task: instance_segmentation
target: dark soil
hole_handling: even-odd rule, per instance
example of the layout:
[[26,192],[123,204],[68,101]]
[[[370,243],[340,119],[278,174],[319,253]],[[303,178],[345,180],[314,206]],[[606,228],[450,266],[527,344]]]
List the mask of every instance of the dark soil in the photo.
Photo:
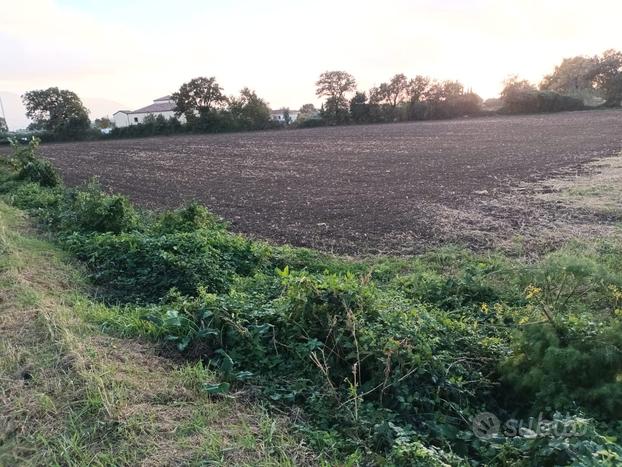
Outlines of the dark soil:
[[[104,186],[127,195],[137,203],[152,208],[175,207],[195,198],[230,222],[233,230],[273,241],[345,253],[410,252],[448,241],[466,242],[472,246],[489,246],[491,235],[509,235],[508,228],[516,231],[537,221],[516,188],[523,184],[577,171],[589,160],[618,154],[622,147],[622,111],[590,111],[537,116],[501,117],[444,121],[215,135],[197,135],[45,145],[41,150],[61,171],[67,183],[76,185],[96,175]],[[555,208],[546,214],[556,218]],[[473,231],[485,232],[481,239]]]

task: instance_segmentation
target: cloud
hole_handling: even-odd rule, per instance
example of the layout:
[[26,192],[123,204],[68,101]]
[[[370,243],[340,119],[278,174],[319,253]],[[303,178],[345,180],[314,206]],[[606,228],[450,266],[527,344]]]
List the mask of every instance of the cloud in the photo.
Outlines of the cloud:
[[131,2],[112,0],[105,2],[66,0],[0,0],[0,53],[4,57],[0,78],[0,89],[20,93],[35,88],[55,85],[76,91],[79,95],[104,97],[122,102],[130,108],[145,105],[154,98],[175,90],[182,82],[199,75],[216,76],[229,95],[248,85],[274,105],[295,107],[314,100],[314,82],[322,71],[342,68],[354,74],[363,90],[397,73],[424,74],[443,79],[459,79],[486,97],[496,95],[505,76],[516,73],[536,82],[565,56],[599,53],[608,48],[622,48],[618,22],[622,14],[622,3],[605,0],[550,0],[546,2],[531,0],[367,0],[265,1],[236,0],[217,2],[192,0],[172,2],[139,0]]

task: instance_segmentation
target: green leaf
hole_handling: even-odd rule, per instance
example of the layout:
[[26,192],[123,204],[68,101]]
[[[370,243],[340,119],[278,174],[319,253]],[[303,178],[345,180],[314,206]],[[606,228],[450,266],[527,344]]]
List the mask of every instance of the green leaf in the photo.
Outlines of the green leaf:
[[235,374],[235,378],[240,381],[245,381],[249,379],[255,375],[252,372],[248,371],[241,371]]
[[233,369],[234,363],[230,356],[229,356],[224,350],[220,349],[215,352],[222,356],[222,359],[219,366],[220,370],[224,373],[228,373]]
[[143,316],[139,319],[150,322],[157,326],[162,326],[163,323],[161,318],[157,316],[153,315],[145,315],[147,316]]
[[192,340],[190,335],[186,335],[178,342],[177,346],[178,350],[182,352],[186,350],[191,341]]
[[230,388],[230,384],[226,382],[222,382],[218,384],[204,384],[203,388],[207,393],[212,395],[225,394],[229,392]]

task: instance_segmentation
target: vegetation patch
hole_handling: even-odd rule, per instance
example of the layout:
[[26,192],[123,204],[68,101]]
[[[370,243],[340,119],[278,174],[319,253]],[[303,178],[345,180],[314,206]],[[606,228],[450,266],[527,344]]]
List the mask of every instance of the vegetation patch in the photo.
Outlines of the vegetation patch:
[[[458,248],[442,248],[417,257],[353,260],[250,241],[232,233],[199,205],[163,214],[139,213],[115,195],[96,193],[94,186],[72,190],[16,180],[15,173],[5,168],[2,185],[6,200],[36,216],[61,247],[81,260],[104,303],[89,305],[88,318],[112,334],[148,338],[215,372],[218,378],[191,377],[192,385],[211,397],[230,398],[242,390],[270,403],[273,409],[298,414],[296,425],[311,447],[324,458],[348,464],[435,465],[615,465],[622,462],[622,447],[615,441],[622,432],[619,420],[622,359],[620,336],[622,313],[622,245],[614,240],[572,245],[531,262],[494,253],[477,254]],[[193,437],[195,424],[185,422],[180,432]],[[206,416],[195,412],[197,424]]]
[[94,323],[105,315],[116,316],[118,311],[93,302],[83,293],[88,289],[87,279],[56,246],[35,238],[30,223],[21,212],[0,201],[0,409],[0,465],[206,465],[310,465],[320,461],[299,438],[288,433],[290,423],[282,417],[269,416],[260,404],[250,409],[250,400],[211,397],[203,386],[219,383],[220,377],[200,362],[177,363],[161,356],[157,347],[146,341],[130,340],[103,334]]

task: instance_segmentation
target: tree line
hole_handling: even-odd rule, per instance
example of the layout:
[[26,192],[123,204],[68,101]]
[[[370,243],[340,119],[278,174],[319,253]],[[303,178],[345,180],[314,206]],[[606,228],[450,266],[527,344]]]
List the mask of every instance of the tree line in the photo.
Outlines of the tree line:
[[[45,140],[69,140],[102,137],[124,137],[191,132],[217,132],[263,130],[285,126],[299,127],[441,119],[497,113],[534,113],[576,110],[598,106],[607,107],[620,107],[622,100],[622,51],[609,50],[600,55],[589,57],[580,56],[565,59],[537,85],[514,76],[507,79],[499,98],[486,101],[457,81],[440,81],[419,75],[410,78],[401,72],[369,90],[359,90],[354,76],[344,71],[329,71],[322,73],[316,83],[316,96],[323,100],[319,110],[312,104],[306,104],[299,109],[295,122],[290,119],[288,109],[284,110],[284,122],[273,122],[268,104],[251,89],[244,87],[237,96],[227,96],[215,77],[197,77],[183,84],[172,96],[176,106],[175,118],[167,119],[161,116],[150,115],[140,124],[116,129],[108,117],[90,121],[88,111],[76,93],[54,87],[26,92],[22,97],[28,118],[32,120],[29,130],[36,132]],[[0,134],[7,133],[6,122],[0,120]],[[102,135],[100,129],[111,128],[110,135]]]
[[397,74],[389,80],[365,92],[357,89],[354,77],[348,73],[341,71],[330,71],[322,73],[316,84],[316,96],[325,98],[320,113],[322,120],[328,124],[361,123],[375,123],[412,120],[440,119],[480,113],[483,101],[476,93],[465,89],[463,85],[457,81],[436,81],[424,76],[416,76],[410,80],[405,74]]

